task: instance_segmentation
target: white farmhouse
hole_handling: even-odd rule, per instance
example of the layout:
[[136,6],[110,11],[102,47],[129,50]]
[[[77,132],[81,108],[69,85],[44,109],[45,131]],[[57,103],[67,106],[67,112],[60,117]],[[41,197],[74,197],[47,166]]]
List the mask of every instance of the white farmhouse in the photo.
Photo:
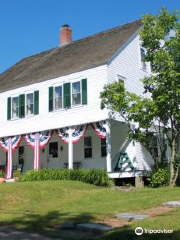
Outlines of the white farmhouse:
[[112,178],[125,178],[143,176],[145,172],[150,171],[153,164],[152,158],[140,143],[132,143],[127,140],[127,134],[128,128],[121,118],[110,119],[107,110],[100,110],[100,94],[104,85],[116,81],[123,81],[126,89],[137,94],[143,94],[143,86],[140,80],[151,73],[149,63],[142,63],[141,58],[144,54],[144,49],[141,47],[138,32],[141,26],[141,21],[135,21],[76,41],[72,41],[72,31],[68,25],[64,25],[60,31],[60,46],[50,50],[25,58],[0,75],[0,142],[2,149],[0,149],[0,168],[6,167],[7,171],[7,178],[11,178],[13,168],[22,167],[23,172],[33,169],[46,168],[98,168],[105,169]]

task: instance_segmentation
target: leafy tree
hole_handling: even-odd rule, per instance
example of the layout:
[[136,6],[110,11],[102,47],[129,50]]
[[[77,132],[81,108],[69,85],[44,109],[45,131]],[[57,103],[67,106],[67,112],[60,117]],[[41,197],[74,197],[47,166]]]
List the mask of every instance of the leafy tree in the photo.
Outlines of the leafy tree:
[[[134,139],[143,143],[154,159],[156,168],[162,167],[166,162],[165,152],[168,144],[171,154],[169,165],[169,170],[170,180],[169,185],[174,186],[177,179],[180,167],[179,147],[180,131],[180,21],[179,23],[180,17],[178,11],[171,13],[166,9],[162,9],[156,16],[149,14],[144,15],[142,19],[143,26],[139,32],[142,45],[146,50],[146,54],[143,61],[150,62],[152,71],[151,76],[144,78],[142,81],[144,85],[144,96],[138,96],[125,90],[122,82],[115,82],[104,87],[103,92],[101,92],[101,108],[105,107],[111,110],[110,113],[119,112],[129,125],[133,121],[137,122],[140,125],[134,130],[129,130],[129,137]],[[155,137],[157,139],[159,148],[159,154],[154,150],[153,143]]]

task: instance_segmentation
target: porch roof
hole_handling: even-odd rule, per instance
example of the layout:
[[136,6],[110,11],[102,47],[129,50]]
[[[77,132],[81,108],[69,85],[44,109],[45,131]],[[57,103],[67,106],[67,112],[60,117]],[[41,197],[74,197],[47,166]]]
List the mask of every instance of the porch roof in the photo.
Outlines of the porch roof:
[[[39,124],[35,126],[33,125],[29,126],[27,130],[26,123],[22,122],[22,124],[21,131],[17,130],[17,128],[14,128],[13,133],[14,137],[16,135],[23,135],[29,133],[42,131],[49,130],[53,130],[61,128],[72,127],[80,125],[89,124],[94,122],[98,122],[108,120],[110,119],[107,114],[107,111],[104,111],[104,114],[98,115],[99,114],[92,116],[90,119],[88,116],[85,118],[80,118],[75,120],[73,117],[65,122],[65,121],[56,120],[53,125],[50,126],[53,126],[47,129],[46,125],[42,122]],[[0,137],[7,137],[12,136],[11,131],[11,129],[9,132],[9,129],[5,129],[4,132],[2,131],[1,130]],[[124,121],[124,119],[120,118],[119,119],[111,118],[114,121],[123,123]],[[16,126],[16,122],[15,120],[15,124]],[[7,134],[4,134],[5,133]]]

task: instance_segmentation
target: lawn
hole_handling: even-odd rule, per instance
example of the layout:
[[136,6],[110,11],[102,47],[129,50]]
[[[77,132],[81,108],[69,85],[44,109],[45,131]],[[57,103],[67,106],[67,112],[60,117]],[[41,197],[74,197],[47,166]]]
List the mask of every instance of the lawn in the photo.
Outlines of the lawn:
[[[9,224],[19,228],[36,231],[57,238],[62,235],[52,227],[58,224],[66,221],[73,220],[77,222],[82,222],[86,221],[91,222],[111,218],[115,213],[137,211],[147,209],[160,205],[164,202],[170,200],[180,200],[180,188],[162,188],[156,189],[144,188],[128,192],[123,192],[106,188],[96,187],[92,185],[82,183],[73,181],[41,181],[36,182],[17,182],[10,184],[0,184],[0,224],[5,225]],[[152,218],[141,221],[135,222],[120,229],[113,231],[96,239],[106,240],[125,239],[151,239],[155,238],[160,239],[180,239],[180,209],[176,208],[171,211]],[[145,234],[141,236],[135,236],[134,229],[138,226],[148,229],[170,229],[174,230],[174,234]],[[63,236],[63,240],[69,237]],[[78,237],[75,235],[74,239]]]

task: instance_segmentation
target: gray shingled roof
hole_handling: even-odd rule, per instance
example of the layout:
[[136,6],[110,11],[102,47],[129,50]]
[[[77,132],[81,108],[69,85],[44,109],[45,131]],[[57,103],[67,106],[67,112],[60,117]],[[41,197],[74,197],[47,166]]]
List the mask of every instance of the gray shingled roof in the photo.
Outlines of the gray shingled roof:
[[138,20],[133,22],[105,31],[99,33],[70,43],[61,47],[57,47],[52,49],[23,59],[19,62],[0,75],[0,92],[35,83],[54,78],[76,72],[91,68],[105,64],[127,41],[134,33],[136,33],[141,26],[141,22],[142,21]]

